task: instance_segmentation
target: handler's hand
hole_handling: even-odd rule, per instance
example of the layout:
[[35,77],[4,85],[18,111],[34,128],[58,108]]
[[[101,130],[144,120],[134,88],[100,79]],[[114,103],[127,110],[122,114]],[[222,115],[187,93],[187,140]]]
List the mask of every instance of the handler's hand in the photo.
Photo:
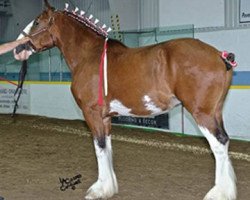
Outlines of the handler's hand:
[[[16,51],[16,47],[13,52],[14,54],[15,59],[17,60],[24,61],[22,60],[27,60],[30,56],[32,53],[33,52],[29,50],[25,50],[25,49],[18,53]],[[24,44],[31,40],[29,37],[25,37],[16,41],[18,44],[17,46]]]
[[30,38],[26,37],[23,38],[19,40],[16,40],[11,42],[5,43],[1,45],[0,46],[0,55],[8,52],[12,50],[18,46],[18,45],[26,43],[31,40]]
[[27,60],[30,56],[32,53],[33,52],[29,50],[25,50],[21,51],[18,55],[16,52],[16,49],[14,49],[13,54],[14,52],[14,56],[16,60],[21,60],[19,61]]

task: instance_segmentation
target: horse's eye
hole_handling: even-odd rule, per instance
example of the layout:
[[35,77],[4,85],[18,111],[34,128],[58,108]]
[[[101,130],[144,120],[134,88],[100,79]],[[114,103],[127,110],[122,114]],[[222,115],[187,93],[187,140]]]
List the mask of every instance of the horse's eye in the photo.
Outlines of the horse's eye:
[[39,24],[38,20],[37,22],[36,20],[34,23],[34,26],[38,26]]

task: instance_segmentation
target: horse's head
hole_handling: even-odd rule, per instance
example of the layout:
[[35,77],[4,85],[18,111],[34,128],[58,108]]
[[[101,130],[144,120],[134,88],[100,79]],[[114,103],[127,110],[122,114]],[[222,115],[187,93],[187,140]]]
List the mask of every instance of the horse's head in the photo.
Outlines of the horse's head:
[[34,52],[38,52],[51,48],[55,46],[55,39],[52,33],[54,18],[55,13],[55,9],[49,4],[47,0],[44,0],[46,8],[45,9],[39,16],[28,25],[26,27],[23,32],[19,35],[18,39],[22,38],[22,37],[26,36],[30,37],[31,41],[24,45],[18,46],[14,51],[14,55],[17,60],[27,60],[32,53]]

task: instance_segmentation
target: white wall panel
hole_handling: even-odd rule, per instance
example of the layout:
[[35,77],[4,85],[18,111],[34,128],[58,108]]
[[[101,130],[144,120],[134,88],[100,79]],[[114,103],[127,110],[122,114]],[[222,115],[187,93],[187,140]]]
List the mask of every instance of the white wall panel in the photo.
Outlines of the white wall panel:
[[193,24],[197,27],[205,27],[224,26],[225,22],[224,15],[224,0],[159,0],[159,11],[160,15],[159,20],[159,24],[162,28],[162,26],[170,26],[188,24]]
[[159,0],[109,0],[111,12],[113,14],[118,14],[120,19],[120,22],[121,30],[137,30],[147,28],[158,27],[159,17],[159,10],[158,12],[159,4]]
[[[30,96],[30,106],[29,108],[30,114],[64,119],[83,119],[82,113],[75,102],[70,90],[70,85],[46,84],[31,84],[27,87],[24,87],[31,90],[28,92]],[[223,114],[224,118],[225,126],[229,135],[233,138],[247,139],[250,140],[249,129],[250,131],[250,115],[249,117],[250,109],[249,105],[250,93],[250,89],[230,89],[224,108]],[[181,118],[180,107],[176,107],[173,111],[170,112],[170,131],[175,132],[181,132]],[[197,126],[192,118],[189,113],[185,112],[184,125],[184,133],[192,135],[201,135],[200,131],[197,128]],[[4,84],[0,88],[6,88]],[[12,110],[10,108],[10,113]],[[1,108],[0,111],[1,114]]]
[[60,85],[54,84],[56,85],[48,84],[50,85],[42,84],[34,84],[30,86],[31,91],[30,92],[30,101],[31,105],[30,106],[31,112],[30,114],[34,115],[45,116],[54,118],[67,119],[83,119],[82,113],[80,109],[78,107],[71,93],[70,89],[70,85]]
[[140,14],[139,5],[139,1],[137,0],[109,0],[110,10],[111,8],[111,14],[118,14],[120,19],[120,24],[121,30],[136,30],[140,28],[139,19],[139,12]]
[[220,50],[226,50],[235,53],[236,57],[236,61],[238,62],[238,66],[234,69],[240,71],[250,71],[250,59],[249,52],[250,36],[249,38],[250,33],[250,29],[237,29],[233,30],[223,30],[219,31],[205,32],[195,33],[195,38],[198,38],[203,41],[214,46]]
[[154,28],[159,26],[159,0],[140,0],[140,27],[141,29],[148,28]]

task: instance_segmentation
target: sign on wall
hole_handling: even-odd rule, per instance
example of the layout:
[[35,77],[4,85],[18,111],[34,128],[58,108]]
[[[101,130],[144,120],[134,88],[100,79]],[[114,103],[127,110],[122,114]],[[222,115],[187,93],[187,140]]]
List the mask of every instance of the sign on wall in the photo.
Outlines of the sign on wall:
[[154,117],[150,117],[146,118],[142,117],[136,117],[124,116],[112,117],[112,123],[114,124],[127,125],[131,125],[144,127],[157,128],[168,130],[169,128],[169,118],[168,113],[160,115]]
[[[11,113],[13,112],[14,104],[14,95],[16,88],[15,86],[6,84],[0,84],[0,113]],[[29,85],[24,85],[23,91],[18,103],[17,113],[28,114],[30,113],[30,96]]]
[[240,0],[240,8],[239,6],[240,10],[239,15],[240,15],[239,17],[240,23],[250,23],[250,1],[248,0]]

